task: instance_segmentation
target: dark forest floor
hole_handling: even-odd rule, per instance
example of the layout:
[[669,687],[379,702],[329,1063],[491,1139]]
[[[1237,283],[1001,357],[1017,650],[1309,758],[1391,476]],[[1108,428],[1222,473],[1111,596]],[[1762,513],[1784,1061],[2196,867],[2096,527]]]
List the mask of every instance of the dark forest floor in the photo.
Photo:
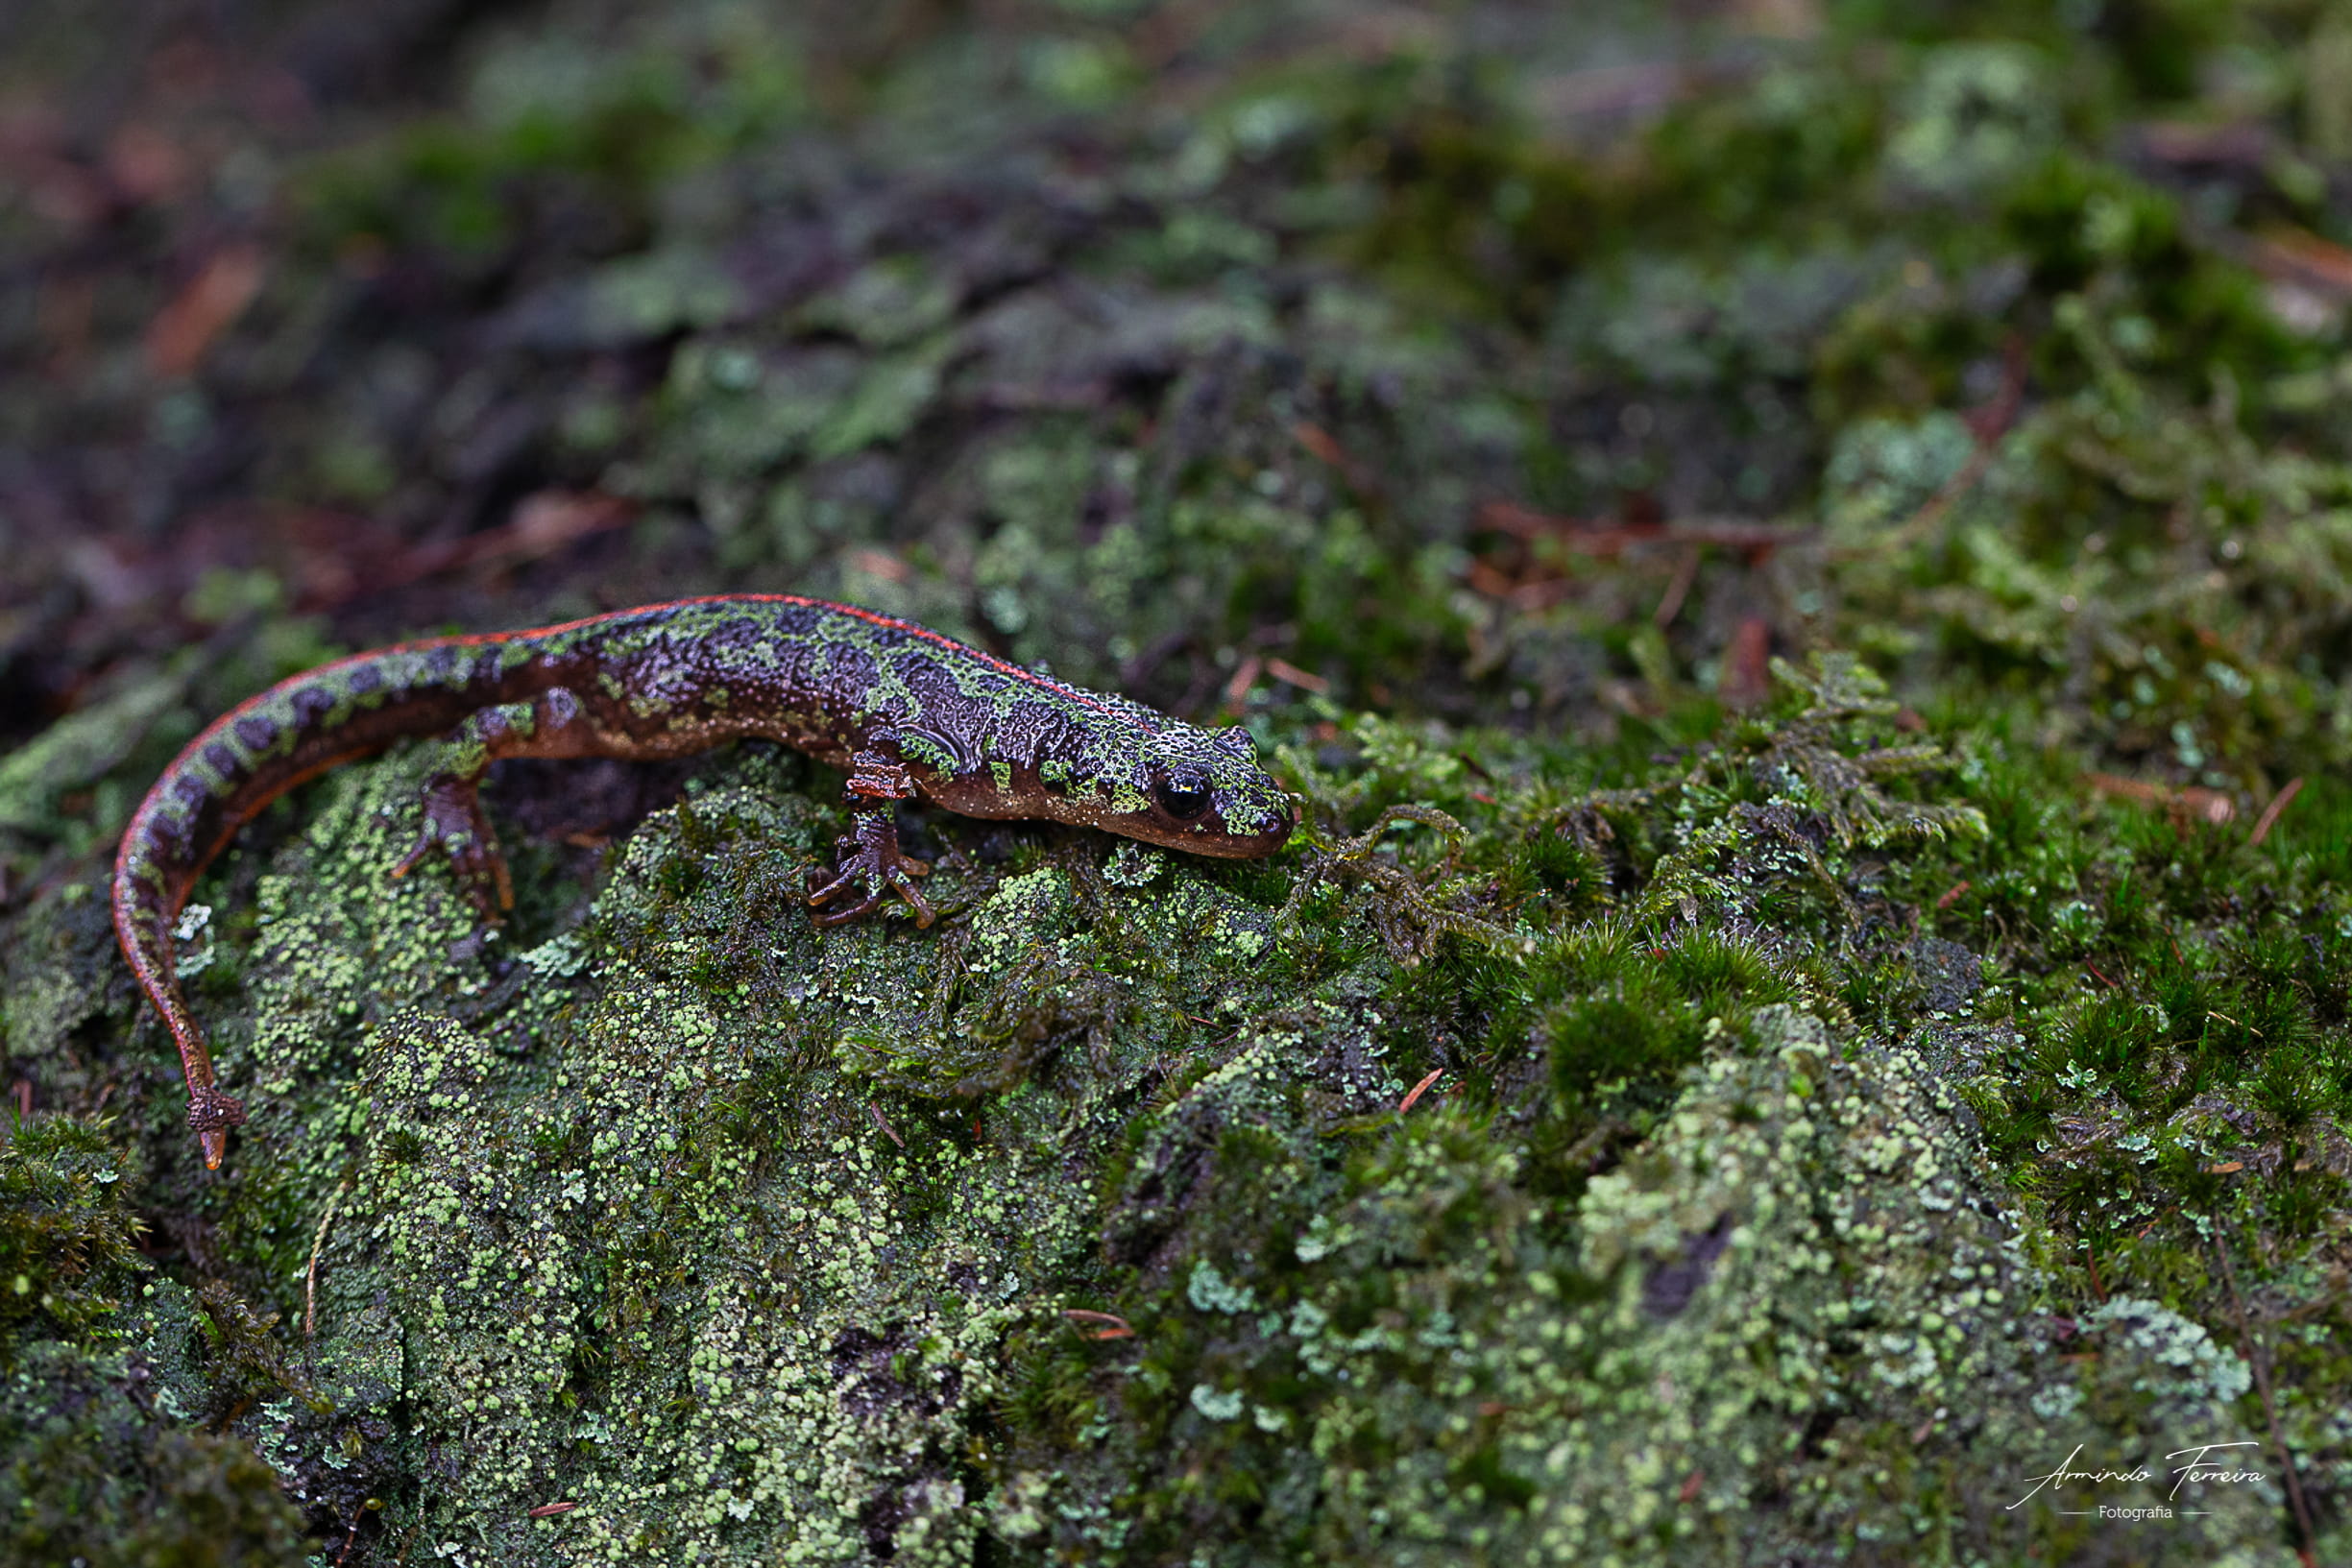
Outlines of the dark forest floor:
[[[2318,1563],[2352,1555],[2352,14],[2315,0],[1436,6],[1185,0],[15,3],[0,11],[0,1560],[47,1563],[1099,1562]],[[506,764],[490,792],[520,879],[516,916],[487,938],[446,878],[383,875],[414,830],[419,760],[400,752],[308,784],[248,831],[200,885],[182,968],[252,1122],[210,1174],[184,1131],[178,1062],[113,950],[104,879],[137,797],[206,720],[272,681],[357,647],[734,590],[838,596],[1256,738],[1309,821],[1268,863],[1200,863],[1074,831],[921,816],[950,920],[812,930],[794,893],[841,827],[837,776],[762,745],[678,765]]]

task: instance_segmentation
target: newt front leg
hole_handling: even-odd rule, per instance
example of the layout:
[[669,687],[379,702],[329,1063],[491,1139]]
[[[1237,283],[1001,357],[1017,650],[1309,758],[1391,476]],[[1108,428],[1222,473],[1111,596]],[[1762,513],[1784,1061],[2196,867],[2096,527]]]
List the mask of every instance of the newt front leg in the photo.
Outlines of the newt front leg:
[[855,813],[853,832],[837,841],[838,861],[833,880],[817,886],[825,873],[812,867],[808,901],[812,909],[861,884],[866,897],[851,906],[812,916],[817,926],[845,924],[877,908],[894,888],[916,912],[917,927],[929,928],[937,914],[913,885],[912,878],[929,875],[931,864],[902,852],[891,808],[896,801],[914,798],[919,792],[904,762],[882,748],[892,744],[885,731],[873,737],[877,744],[855,754],[843,795]]

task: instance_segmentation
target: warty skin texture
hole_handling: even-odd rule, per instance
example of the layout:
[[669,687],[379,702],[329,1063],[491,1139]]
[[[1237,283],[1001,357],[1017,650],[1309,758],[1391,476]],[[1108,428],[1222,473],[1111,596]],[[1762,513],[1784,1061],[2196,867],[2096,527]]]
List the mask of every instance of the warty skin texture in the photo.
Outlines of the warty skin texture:
[[780,741],[846,771],[854,822],[832,878],[812,870],[810,901],[821,925],[866,915],[896,891],[928,927],[934,914],[911,881],[930,869],[899,849],[892,805],[917,798],[973,817],[1042,819],[1100,829],[1189,853],[1226,857],[1263,857],[1286,843],[1295,820],[1289,799],[1258,764],[1243,731],[1202,731],[1124,698],[1085,691],[987,655],[914,624],[827,601],[780,594],[679,600],[541,629],[415,641],[349,657],[281,682],[218,719],[192,741],[148,792],[123,836],[113,877],[112,914],[123,955],[175,1037],[188,1086],[191,1124],[215,1169],[244,1107],[216,1086],[208,1051],[177,982],[172,930],[199,873],[244,824],[295,784],[406,737],[439,736],[444,752],[425,786],[424,831],[394,875],[445,856],[486,920],[512,902],[507,873],[476,794],[488,766],[504,757],[674,759],[745,736]]

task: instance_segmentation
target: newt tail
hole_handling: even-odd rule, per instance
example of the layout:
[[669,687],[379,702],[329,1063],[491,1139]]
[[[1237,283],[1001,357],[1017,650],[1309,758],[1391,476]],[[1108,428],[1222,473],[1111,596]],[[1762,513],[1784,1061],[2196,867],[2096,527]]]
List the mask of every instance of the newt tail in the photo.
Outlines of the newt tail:
[[544,628],[413,641],[346,658],[279,683],[213,722],[182,752],[141,802],[120,843],[111,895],[122,953],[177,1042],[189,1095],[189,1122],[213,1169],[246,1108],[223,1089],[176,976],[173,929],[199,874],[246,823],[297,784],[410,737],[438,736],[416,843],[391,875],[446,860],[485,921],[512,904],[508,873],[476,791],[490,764],[505,757],[676,759],[743,736],[783,742],[845,771],[853,825],[832,873],[811,868],[809,903],[819,926],[860,918],[897,894],[926,928],[934,916],[913,882],[930,868],[901,850],[892,812],[898,801],[922,800],[975,818],[1035,818],[1087,826],[1200,855],[1255,858],[1282,847],[1295,821],[1288,797],[1259,766],[1244,731],[1202,731],[1124,698],[1083,690],[966,646],[930,629],[851,606],[790,595],[740,595],[675,601]]

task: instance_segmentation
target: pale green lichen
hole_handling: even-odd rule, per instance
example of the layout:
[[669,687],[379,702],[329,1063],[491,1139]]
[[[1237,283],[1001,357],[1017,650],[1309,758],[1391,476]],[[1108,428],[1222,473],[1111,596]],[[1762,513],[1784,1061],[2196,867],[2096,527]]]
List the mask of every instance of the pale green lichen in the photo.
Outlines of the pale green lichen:
[[[307,175],[271,287],[301,293],[328,255],[497,306],[480,355],[335,338],[334,408],[270,393],[251,329],[308,358],[321,345],[275,297],[222,338],[240,414],[269,432],[274,493],[481,501],[454,438],[504,404],[552,432],[524,464],[643,504],[629,533],[533,561],[508,624],[588,613],[617,582],[837,593],[1200,715],[1229,709],[1311,808],[1285,856],[1220,866],[1030,827],[926,821],[940,923],[812,930],[801,900],[842,824],[831,775],[745,747],[591,865],[504,820],[522,907],[493,938],[435,865],[396,882],[429,747],[326,780],[252,829],[198,893],[215,912],[192,1001],[254,1117],[215,1180],[191,1156],[171,1052],[112,959],[100,861],[137,794],[202,720],[329,653],[266,571],[221,574],[165,612],[223,632],[169,663],[109,610],[48,647],[46,611],[10,602],[11,686],[74,709],[0,763],[0,1028],[36,1106],[8,1206],[0,1439],[19,1556],[300,1555],[272,1476],[303,1504],[321,1560],[428,1561],[2050,1561],[2120,1553],[2237,1563],[2340,1558],[2352,1426],[2339,1246],[2346,1175],[2352,700],[2338,667],[2352,567],[2340,310],[2243,262],[2345,237],[2323,179],[2343,56],[2323,8],[2193,6],[1857,33],[1867,8],[1827,8],[1805,38],[1736,39],[1703,91],[1627,116],[1587,113],[1589,72],[1648,36],[1561,8],[1472,12],[1524,57],[1452,42],[1443,19],[1260,71],[1252,23],[1181,39],[1183,114],[1092,118],[1159,30],[1094,7],[1044,7],[1010,49],[943,21],[824,82],[880,108],[855,152],[805,118],[800,37],[723,6],[485,39],[470,108]],[[2129,1467],[2206,1437],[2261,1444],[2261,1482],[2213,1486],[2194,1518],[2086,1525],[2023,1487],[2067,1456]],[[113,370],[18,412],[26,452],[204,416],[196,383],[158,403]],[[2173,151],[2258,129],[2264,156],[2185,196]],[[186,1282],[58,1262],[130,1247],[132,1213]],[[61,1106],[121,1117],[33,1161]],[[593,257],[535,245],[546,210],[583,217]],[[2273,1429],[2317,1509],[2303,1544]],[[774,255],[824,257],[824,277],[777,284]],[[545,374],[574,350],[629,374]],[[1757,630],[1789,661],[1766,690]],[[113,591],[90,556],[59,578]]]
[[[440,1452],[446,1473],[425,1512],[387,1511],[385,1531],[414,1530],[474,1561],[602,1560],[758,1551],[769,1560],[842,1561],[882,1541],[910,1561],[961,1560],[983,1518],[959,1479],[957,1430],[991,1406],[1008,1327],[1052,1316],[1051,1281],[1082,1230],[1085,1193],[1057,1179],[1052,1139],[1031,1143],[1024,1098],[1052,1121],[1056,1096],[1025,1092],[987,1114],[999,1131],[973,1146],[963,1110],[883,1100],[811,1047],[848,1028],[915,1042],[939,1027],[927,985],[934,950],[870,929],[816,936],[799,917],[740,953],[747,895],[805,860],[817,812],[754,762],[771,789],[708,788],[634,835],[588,927],[530,950],[521,989],[449,954],[467,929],[445,878],[381,881],[386,851],[407,830],[420,758],[344,775],[281,872],[264,880],[252,981],[262,1028],[224,1055],[224,1073],[259,1080],[255,1127],[239,1144],[240,1211],[288,1213],[268,1274],[306,1279],[313,1218],[334,1208],[318,1253],[316,1385],[345,1390],[327,1418],[272,1406],[258,1418],[266,1451],[292,1476],[331,1466],[350,1423],[400,1408],[430,1412],[395,1446]],[[975,916],[965,986],[1020,976],[1070,898],[1066,876],[1049,867],[1006,881]],[[1197,882],[1155,918],[1196,926],[1219,906]],[[287,893],[327,860],[351,899],[299,901]],[[489,1034],[410,1011],[419,1003],[497,1020]],[[580,1507],[534,1525],[526,1508],[566,1497]]]

